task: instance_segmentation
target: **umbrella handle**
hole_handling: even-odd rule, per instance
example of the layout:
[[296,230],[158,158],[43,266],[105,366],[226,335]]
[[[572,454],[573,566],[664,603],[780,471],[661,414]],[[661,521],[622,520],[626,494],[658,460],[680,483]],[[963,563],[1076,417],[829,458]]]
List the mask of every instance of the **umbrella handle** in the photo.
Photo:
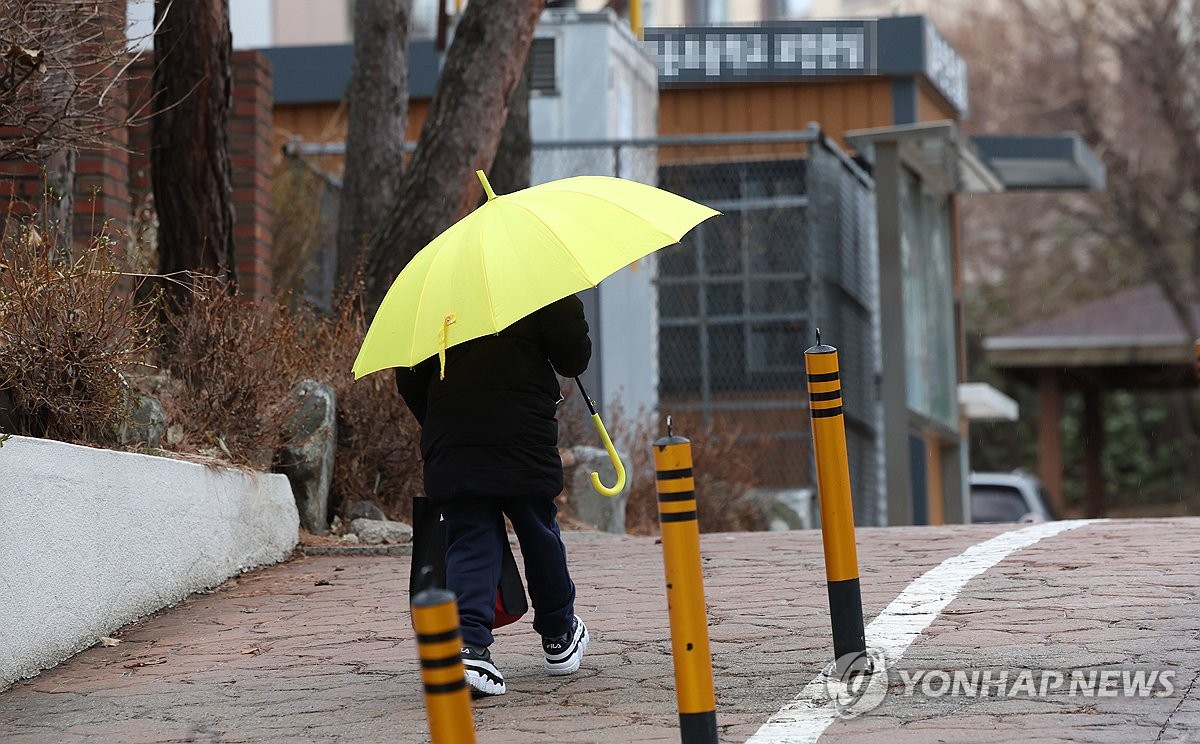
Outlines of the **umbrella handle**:
[[597,472],[592,472],[590,475],[593,488],[599,493],[606,496],[613,497],[622,492],[626,484],[626,471],[617,453],[610,437],[598,413],[593,413],[591,417],[615,469],[617,476],[616,484],[612,487],[605,486],[601,481]]

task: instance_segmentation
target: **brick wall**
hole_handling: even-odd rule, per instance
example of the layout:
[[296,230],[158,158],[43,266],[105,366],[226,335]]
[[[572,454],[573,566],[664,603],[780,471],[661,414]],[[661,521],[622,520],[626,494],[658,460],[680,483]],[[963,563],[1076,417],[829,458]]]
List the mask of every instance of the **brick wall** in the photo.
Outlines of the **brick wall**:
[[[106,133],[95,148],[81,149],[76,159],[72,224],[74,244],[85,244],[101,234],[114,238],[124,233],[129,222],[128,161],[128,133],[123,126]],[[121,69],[115,65],[105,63],[86,70],[86,74],[96,75],[92,90],[104,113],[113,121],[125,121],[128,116],[128,97],[125,82],[116,80]],[[106,41],[95,49],[97,54],[107,55],[109,49],[119,49],[123,44],[126,16],[124,4],[112,3],[101,7],[95,32]]]
[[[253,50],[233,53],[233,108],[230,119],[230,148],[235,216],[235,260],[240,292],[252,297],[266,297],[272,292],[272,217],[271,198],[273,111],[271,70],[265,56]],[[90,240],[106,225],[109,235],[127,235],[133,213],[144,205],[152,189],[150,169],[151,126],[148,119],[153,60],[148,57],[131,65],[125,83],[112,86],[107,94],[113,115],[124,117],[132,107],[133,124],[110,133],[107,147],[80,151],[76,165],[73,232],[76,244]],[[0,227],[9,215],[22,218],[42,211],[45,184],[40,164],[21,161],[0,162]]]
[[[73,229],[75,244],[84,244],[102,234],[113,238],[125,234],[130,218],[128,133],[124,127],[109,132],[107,147],[80,151],[76,165]],[[125,86],[114,85],[110,93],[113,111],[126,111]]]
[[271,69],[266,57],[258,51],[240,51],[234,53],[233,106],[230,119],[230,148],[235,216],[235,260],[240,293],[254,297],[269,296],[272,290],[271,176],[272,172],[273,103]]
[[[74,186],[69,200],[49,202],[48,191],[61,193],[66,185],[60,177],[71,172],[69,151],[61,151],[44,163],[0,162],[0,223],[10,216],[20,218],[41,215],[43,222],[57,219],[56,209],[70,209],[73,243],[86,243],[102,231],[118,233],[124,229],[128,214],[127,169],[127,134],[122,126],[102,133],[94,129],[94,115],[101,110],[109,121],[123,122],[128,114],[124,83],[114,83],[120,70],[109,58],[124,47],[126,16],[124,3],[97,4],[95,11],[76,30],[85,40],[68,50],[56,62],[70,69],[69,75],[53,65],[33,84],[42,90],[60,88],[61,95],[68,92],[77,111],[84,112],[82,127],[97,144],[74,153]],[[53,8],[40,11],[50,13],[49,18],[55,18]],[[36,89],[27,92],[37,96]]]
[[[43,197],[43,179],[39,164],[22,161],[0,162],[0,225],[6,225],[10,216],[14,222],[40,211]],[[0,129],[0,138],[5,134]]]

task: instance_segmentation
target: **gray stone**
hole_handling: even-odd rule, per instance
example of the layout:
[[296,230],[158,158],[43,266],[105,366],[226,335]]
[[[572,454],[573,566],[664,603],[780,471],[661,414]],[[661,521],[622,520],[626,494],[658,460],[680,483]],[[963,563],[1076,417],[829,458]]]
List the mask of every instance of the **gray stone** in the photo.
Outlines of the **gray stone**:
[[774,489],[758,488],[747,491],[742,498],[751,503],[759,510],[768,529],[772,531],[782,531],[800,529],[811,529],[819,526],[819,517],[816,498],[812,489]]
[[121,445],[144,444],[150,448],[159,448],[167,431],[167,421],[165,411],[157,398],[147,395],[137,396],[137,403],[129,423],[122,425],[118,432],[118,440]]
[[383,520],[387,519],[386,515],[382,509],[376,502],[369,500],[350,501],[342,510],[342,517],[346,520],[352,521],[358,519]]
[[288,476],[296,500],[302,526],[315,535],[328,533],[329,505],[329,492],[333,471],[336,446],[336,395],[331,386],[306,379],[294,387],[289,396],[298,404],[296,410],[287,422],[284,433],[286,445],[278,452],[276,470]]
[[[594,525],[601,531],[618,534],[625,534],[625,514],[629,483],[618,495],[611,497],[598,493],[592,486],[590,475],[593,471],[599,474],[602,484],[610,486],[616,483],[616,473],[606,449],[588,446],[577,446],[569,450],[570,455],[564,459],[564,491],[574,516],[584,522]],[[628,480],[633,478],[633,472],[628,455],[617,451],[625,468]]]
[[370,545],[385,543],[391,543],[395,544],[412,542],[413,528],[403,523],[385,520],[361,519],[354,519],[350,524],[350,533],[356,535],[360,543]]

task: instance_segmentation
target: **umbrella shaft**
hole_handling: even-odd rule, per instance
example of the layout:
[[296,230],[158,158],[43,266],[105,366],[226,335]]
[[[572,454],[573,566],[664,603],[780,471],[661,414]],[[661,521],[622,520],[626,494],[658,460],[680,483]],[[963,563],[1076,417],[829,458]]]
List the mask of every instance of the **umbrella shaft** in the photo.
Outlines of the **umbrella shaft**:
[[590,414],[595,415],[596,411],[592,401],[586,392],[579,377],[575,377],[574,379],[588,407]]

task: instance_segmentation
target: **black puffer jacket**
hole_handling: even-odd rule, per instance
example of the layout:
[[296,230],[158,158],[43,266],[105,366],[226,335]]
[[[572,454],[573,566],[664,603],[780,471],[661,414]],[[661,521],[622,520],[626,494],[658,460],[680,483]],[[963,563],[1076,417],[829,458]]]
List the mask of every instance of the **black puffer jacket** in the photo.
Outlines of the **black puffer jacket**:
[[439,358],[431,357],[414,368],[397,368],[397,388],[423,428],[421,441],[426,495],[437,503],[464,496],[508,497],[512,496],[555,497],[563,488],[563,467],[558,452],[557,404],[561,397],[556,371],[564,377],[576,377],[586,369],[592,352],[582,302],[573,294],[525,317],[499,333],[459,344],[446,350],[445,379],[439,379]]

